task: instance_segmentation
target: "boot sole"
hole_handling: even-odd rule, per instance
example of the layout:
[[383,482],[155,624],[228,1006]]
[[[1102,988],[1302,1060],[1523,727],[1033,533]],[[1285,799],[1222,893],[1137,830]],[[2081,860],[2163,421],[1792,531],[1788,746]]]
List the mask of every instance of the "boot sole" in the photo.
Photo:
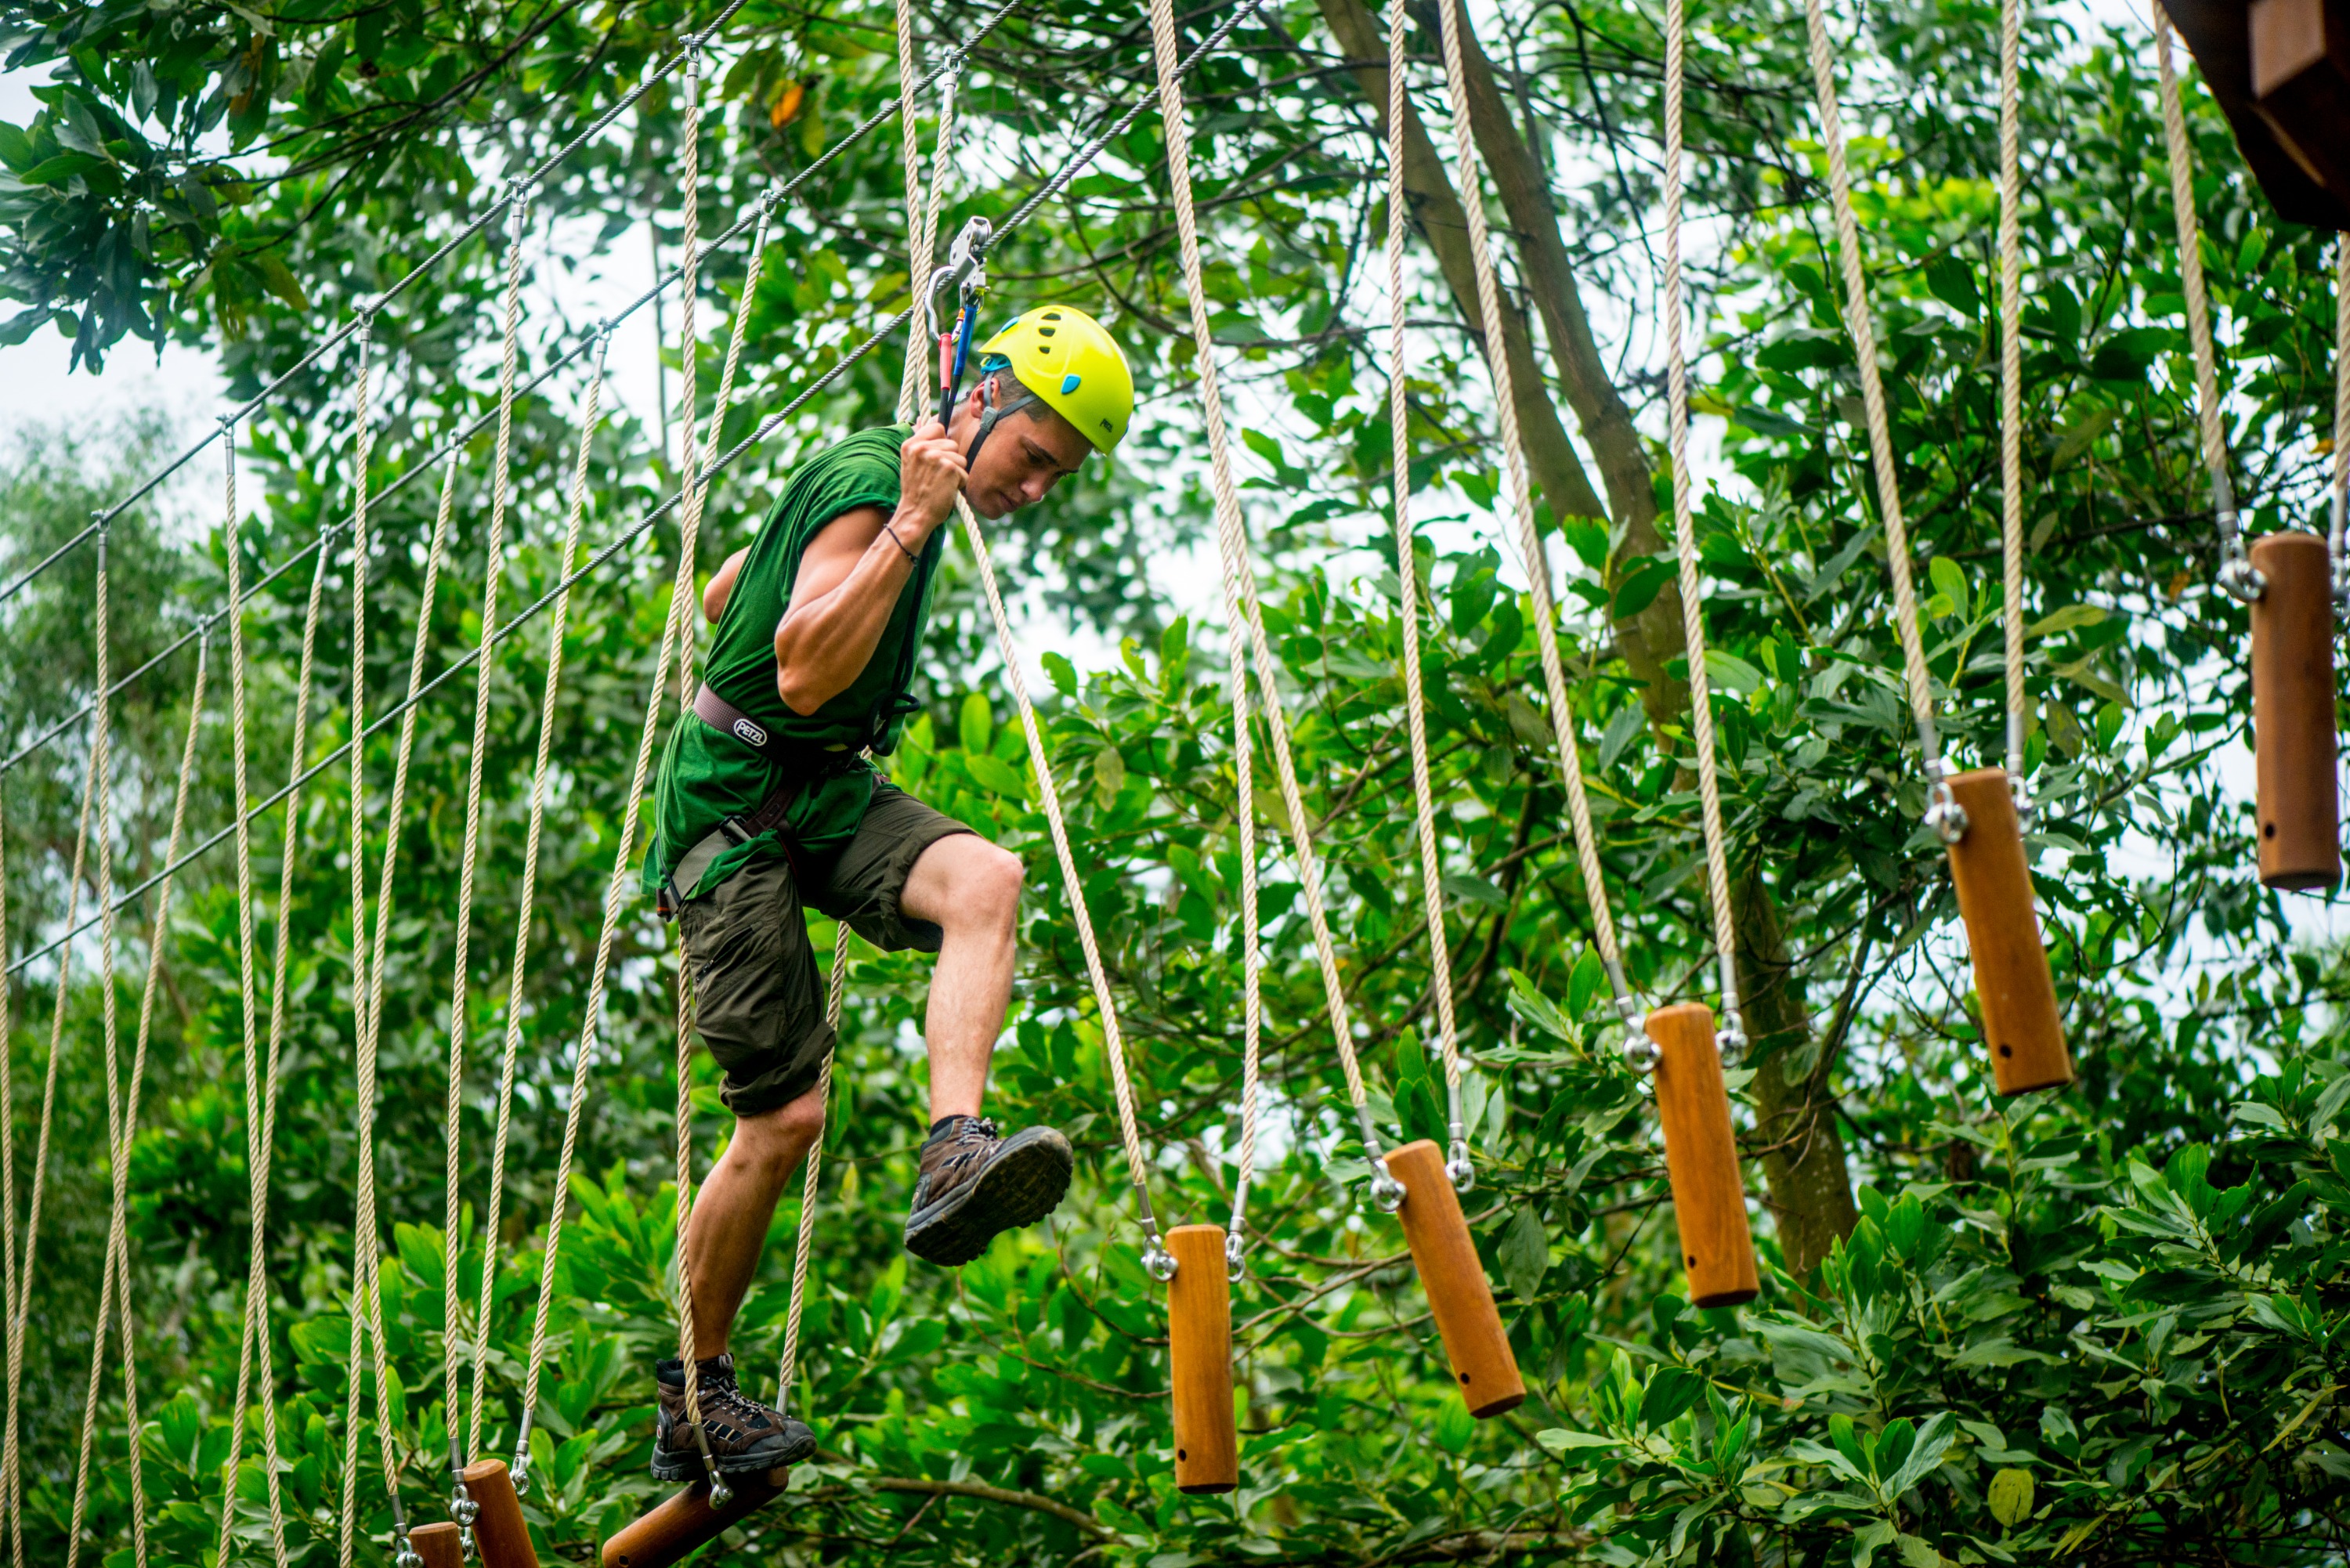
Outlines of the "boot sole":
[[[813,1455],[817,1444],[811,1431],[801,1443],[787,1443],[780,1449],[761,1450],[733,1456],[717,1456],[714,1467],[721,1475],[760,1473],[802,1461]],[[657,1446],[650,1465],[653,1477],[663,1483],[703,1480],[704,1472],[699,1451],[690,1448],[681,1453],[672,1453]]]
[[909,1216],[904,1245],[913,1255],[942,1267],[959,1267],[980,1255],[998,1233],[1035,1224],[1056,1208],[1071,1184],[1074,1155],[1066,1138],[1052,1127],[1031,1127],[1008,1139],[984,1170],[959,1190]]

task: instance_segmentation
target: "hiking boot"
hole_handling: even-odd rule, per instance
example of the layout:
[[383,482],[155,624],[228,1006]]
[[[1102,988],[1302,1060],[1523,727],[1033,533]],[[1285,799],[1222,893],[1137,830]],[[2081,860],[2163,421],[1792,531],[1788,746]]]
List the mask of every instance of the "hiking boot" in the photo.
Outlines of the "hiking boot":
[[[806,1425],[743,1396],[736,1382],[732,1355],[723,1355],[698,1361],[698,1401],[714,1469],[723,1474],[763,1472],[804,1460],[816,1450],[816,1437]],[[686,1416],[686,1388],[681,1361],[670,1357],[657,1366],[659,1409],[651,1473],[662,1482],[700,1479],[703,1473],[702,1455]]]
[[1031,1127],[1000,1138],[994,1122],[981,1116],[950,1116],[923,1142],[904,1243],[914,1255],[941,1266],[957,1267],[977,1257],[999,1232],[1036,1223],[1056,1207],[1071,1181],[1074,1161],[1070,1145],[1059,1132],[1048,1127]]

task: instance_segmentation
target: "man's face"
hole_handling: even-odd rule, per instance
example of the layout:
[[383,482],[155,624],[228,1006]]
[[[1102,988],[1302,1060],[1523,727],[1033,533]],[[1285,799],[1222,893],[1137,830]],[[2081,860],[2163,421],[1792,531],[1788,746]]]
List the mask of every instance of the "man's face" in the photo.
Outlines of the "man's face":
[[1058,412],[1037,403],[998,421],[979,453],[964,488],[973,511],[992,521],[1040,501],[1062,477],[1075,472],[1093,448]]

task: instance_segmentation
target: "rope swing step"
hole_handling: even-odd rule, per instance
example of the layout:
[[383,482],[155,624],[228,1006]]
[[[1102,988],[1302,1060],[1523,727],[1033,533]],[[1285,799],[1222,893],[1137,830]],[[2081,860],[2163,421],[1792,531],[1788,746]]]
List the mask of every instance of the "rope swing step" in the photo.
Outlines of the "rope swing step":
[[[2201,451],[2220,524],[2223,560],[2220,585],[2249,608],[2256,777],[2257,853],[2262,883],[2279,890],[2330,889],[2341,882],[2340,819],[2335,768],[2338,747],[2333,645],[2335,607],[2350,589],[2343,541],[2346,466],[2341,438],[2350,413],[2350,372],[2341,363],[2350,327],[2350,232],[2337,240],[2336,425],[2332,479],[2333,538],[2284,530],[2242,546],[2230,476],[2189,143],[2167,16],[2158,10],[2154,33],[2181,276],[2195,368],[2197,411]],[[2287,203],[2264,177],[2262,183],[2282,214],[2291,215]],[[2207,69],[2205,78],[2225,104],[2219,76]],[[2350,203],[2340,225],[2350,231]]]
[[1687,22],[1684,0],[1668,0],[1666,34],[1664,287],[1669,391],[1669,447],[1675,540],[1708,883],[1722,1009],[1731,1024],[1718,1035],[1716,1015],[1700,1002],[1678,1004],[1649,1013],[1642,1057],[1649,1063],[1689,1300],[1706,1308],[1743,1303],[1759,1294],[1759,1280],[1722,1063],[1746,1046],[1736,967],[1736,931],[1730,899],[1726,833],[1721,818],[1689,455],[1690,380],[1686,348],[1681,235],[1684,192]]

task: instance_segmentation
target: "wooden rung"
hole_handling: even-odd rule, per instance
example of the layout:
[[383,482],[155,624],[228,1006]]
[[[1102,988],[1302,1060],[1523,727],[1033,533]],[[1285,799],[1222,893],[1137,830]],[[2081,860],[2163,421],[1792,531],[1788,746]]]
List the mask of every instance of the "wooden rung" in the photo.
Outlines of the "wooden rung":
[[[2318,121],[2293,100],[2293,39],[2306,35],[2306,25],[2293,11],[2306,0],[2291,0],[2279,12],[2267,9],[2273,0],[2159,0],[2199,67],[2203,82],[2229,121],[2245,164],[2278,215],[2289,222],[2327,231],[2350,231],[2350,187],[2317,176],[2308,155],[2312,142],[2326,144]],[[2256,88],[2256,74],[2266,67],[2259,77],[2277,101],[2266,102]],[[2334,16],[2341,16],[2344,0],[2319,0]],[[2350,146],[2350,131],[2336,130],[2331,146]],[[2164,244],[2175,244],[2166,218],[2159,231]]]
[[2334,887],[2341,879],[2336,781],[2335,691],[2329,563],[2324,540],[2305,532],[2267,535],[2251,545],[2251,560],[2266,582],[2262,596],[2251,608],[2253,719],[2261,880],[2272,888],[2297,890]]
[[1654,1085],[1690,1301],[1700,1307],[1731,1306],[1752,1300],[1760,1290],[1730,1108],[1716,1044],[1714,1016],[1708,1006],[1693,1002],[1671,1005],[1648,1013],[1644,1027],[1659,1050]]
[[1388,1169],[1407,1189],[1399,1215],[1459,1389],[1471,1415],[1482,1419],[1502,1414],[1523,1403],[1526,1392],[1453,1185],[1445,1171],[1443,1155],[1435,1142],[1422,1139],[1396,1149],[1387,1156]]
[[1231,1298],[1224,1230],[1212,1224],[1175,1227],[1166,1237],[1166,1247],[1176,1262],[1177,1271],[1169,1286],[1170,1357],[1177,1487],[1187,1494],[1213,1494],[1232,1491],[1238,1484],[1237,1444],[1231,1370]]
[[425,1568],[463,1568],[461,1526],[452,1521],[437,1521],[414,1526],[409,1532],[410,1546],[422,1560]]
[[538,1568],[538,1562],[506,1464],[498,1459],[484,1459],[468,1465],[462,1473],[467,1493],[480,1508],[473,1527],[482,1568]]
[[1981,769],[1954,775],[1948,781],[1954,798],[1969,818],[1967,833],[1949,852],[1956,893],[1971,952],[1983,1033],[1999,1094],[2005,1096],[2072,1083],[2074,1075],[2040,929],[2031,870],[2008,776],[2003,769]]
[[606,1542],[601,1553],[601,1568],[668,1568],[780,1495],[788,1482],[788,1467],[729,1478],[734,1495],[723,1508],[712,1509],[706,1482],[696,1480],[627,1526]]

